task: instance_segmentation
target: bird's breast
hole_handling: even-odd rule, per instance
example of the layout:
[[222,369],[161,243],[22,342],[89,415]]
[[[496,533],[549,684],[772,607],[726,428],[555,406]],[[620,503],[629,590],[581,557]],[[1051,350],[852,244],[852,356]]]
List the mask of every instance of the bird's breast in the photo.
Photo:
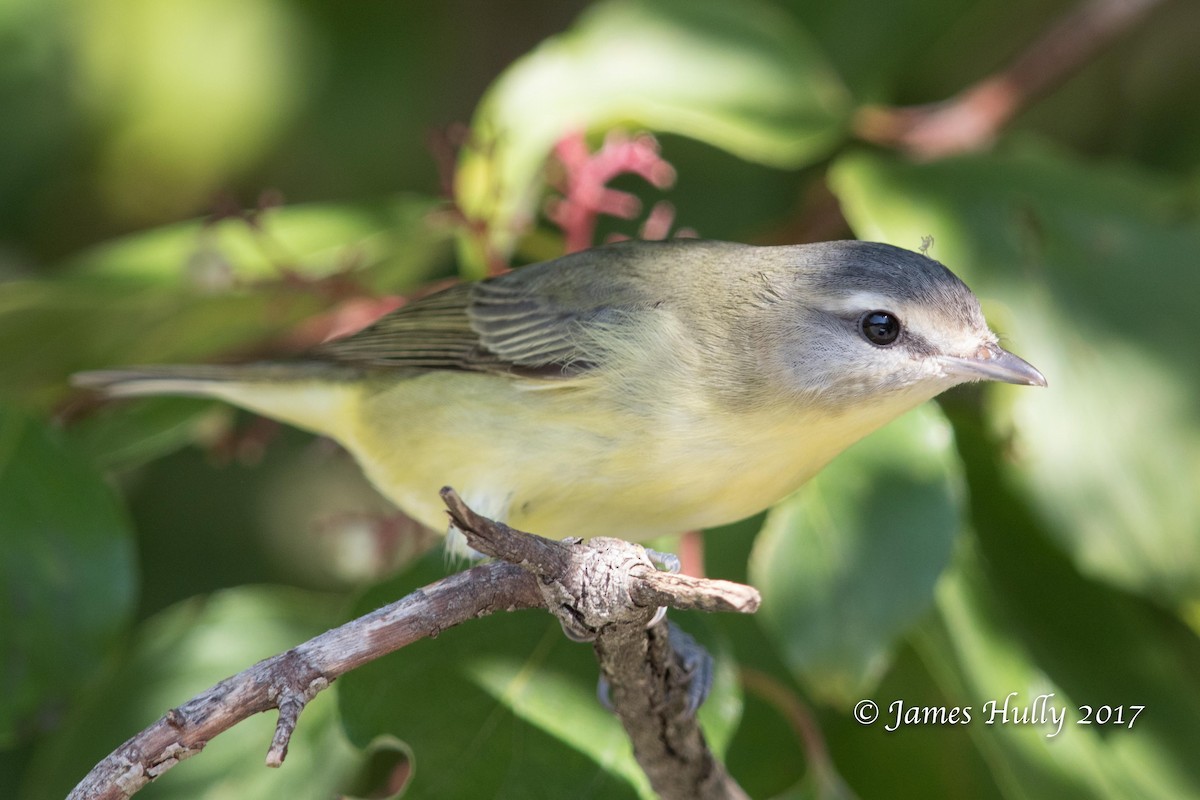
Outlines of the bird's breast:
[[883,422],[879,414],[835,414],[784,408],[734,413],[697,402],[667,398],[655,404],[633,404],[586,384],[531,390],[499,376],[451,372],[430,374],[365,391],[360,399],[357,429],[347,443],[376,485],[404,510],[431,527],[445,527],[445,517],[437,490],[450,484],[479,511],[516,527],[551,537],[608,535],[639,539],[729,523],[761,511],[796,489],[845,447]]

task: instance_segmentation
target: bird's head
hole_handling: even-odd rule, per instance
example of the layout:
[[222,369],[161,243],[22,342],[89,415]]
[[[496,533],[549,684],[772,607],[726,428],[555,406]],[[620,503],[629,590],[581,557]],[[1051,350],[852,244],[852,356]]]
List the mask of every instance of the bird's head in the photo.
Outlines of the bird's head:
[[806,402],[838,409],[866,405],[914,405],[960,383],[984,380],[1045,387],[1046,379],[1032,365],[1000,347],[984,319],[978,299],[964,283],[940,263],[919,253],[877,243],[847,241],[780,249],[788,269],[774,273],[775,323],[763,327],[775,346],[759,349],[777,361],[766,369],[784,376],[786,391],[798,393]]

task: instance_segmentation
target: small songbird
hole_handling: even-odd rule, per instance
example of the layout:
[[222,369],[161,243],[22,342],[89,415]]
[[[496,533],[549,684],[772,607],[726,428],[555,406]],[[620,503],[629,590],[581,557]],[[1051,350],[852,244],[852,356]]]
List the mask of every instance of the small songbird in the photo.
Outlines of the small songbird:
[[81,373],[75,382],[117,396],[168,394],[211,396],[334,439],[352,452],[374,484],[406,513],[434,528],[446,524],[438,489],[451,484],[476,511],[519,528],[552,537],[609,535],[635,540],[732,522],[767,508],[799,487],[846,447],[903,413],[960,382],[987,380],[1045,387],[1041,372],[999,346],[969,288],[943,265],[924,255],[883,244],[852,241],[769,247],[696,240],[620,243],[566,256],[479,282],[457,285],[407,305],[348,338],[331,341],[296,359],[243,365],[159,366]]

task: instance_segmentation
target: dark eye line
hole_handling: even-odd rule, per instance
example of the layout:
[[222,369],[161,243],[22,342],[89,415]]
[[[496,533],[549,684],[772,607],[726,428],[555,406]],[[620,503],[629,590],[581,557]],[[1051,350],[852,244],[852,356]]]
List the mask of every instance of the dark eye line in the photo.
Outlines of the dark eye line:
[[931,344],[929,340],[924,337],[905,328],[898,340],[903,342],[904,348],[915,355],[920,356],[931,356],[939,354],[938,348]]

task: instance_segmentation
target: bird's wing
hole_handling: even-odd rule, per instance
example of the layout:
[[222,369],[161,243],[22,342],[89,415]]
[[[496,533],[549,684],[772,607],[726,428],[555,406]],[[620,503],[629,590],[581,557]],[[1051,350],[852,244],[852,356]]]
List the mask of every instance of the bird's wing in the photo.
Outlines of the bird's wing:
[[504,372],[543,377],[575,376],[597,365],[597,354],[587,352],[586,338],[578,335],[587,324],[621,316],[618,310],[606,306],[571,304],[565,307],[554,300],[555,292],[538,292],[539,284],[520,280],[520,270],[498,279],[457,285],[402,307],[354,335],[322,345],[312,355],[327,361],[359,366]]
[[466,312],[469,301],[470,284],[459,284],[404,306],[388,314],[357,333],[319,346],[310,354],[323,360],[359,366],[383,366],[429,368],[466,368],[479,344],[478,337],[471,328]]

